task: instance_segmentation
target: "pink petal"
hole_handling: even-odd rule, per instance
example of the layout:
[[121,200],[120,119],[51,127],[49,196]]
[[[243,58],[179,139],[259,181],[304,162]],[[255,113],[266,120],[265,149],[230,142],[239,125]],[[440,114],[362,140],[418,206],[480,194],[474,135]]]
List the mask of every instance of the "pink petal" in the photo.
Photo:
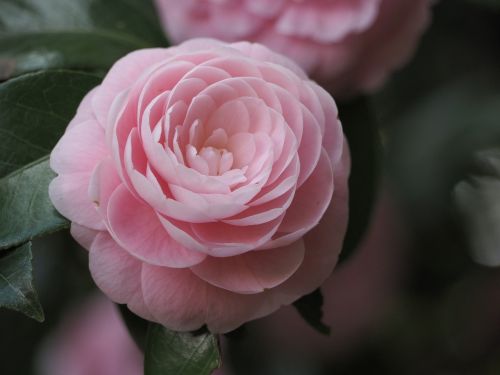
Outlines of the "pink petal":
[[249,204],[251,206],[259,205],[265,203],[278,197],[284,194],[288,191],[296,186],[300,168],[300,163],[298,157],[295,157],[285,170],[283,171],[278,180],[271,184],[266,185],[255,197]]
[[156,321],[160,322],[168,328],[179,331],[190,331],[200,328],[205,322],[206,315],[205,311],[208,303],[207,299],[207,284],[199,279],[188,269],[177,269],[165,267],[161,267],[144,264],[142,272],[142,290],[146,305]]
[[117,94],[124,90],[129,89],[139,78],[145,71],[154,65],[169,58],[174,53],[170,50],[158,48],[156,49],[145,49],[132,52],[117,61],[110,70],[92,99],[92,106],[99,123],[104,126],[112,103]]
[[317,121],[307,109],[303,108],[303,135],[298,150],[300,162],[300,172],[297,184],[299,187],[308,179],[315,169],[319,160],[322,149],[322,138],[319,125]]
[[[125,154],[125,161],[127,173],[135,190],[136,195],[156,211],[179,220],[194,222],[207,222],[213,219],[203,214],[203,212],[195,207],[190,206],[183,203],[167,197],[163,191],[160,184],[152,172],[146,177],[140,170],[144,169],[146,173],[147,165],[139,166],[140,162],[134,161],[133,149],[137,150],[141,153],[141,146],[137,130],[133,129],[126,147]],[[142,162],[146,163],[146,159]]]
[[157,216],[161,223],[164,228],[171,237],[176,241],[188,248],[194,251],[207,252],[207,245],[202,242],[194,233],[189,223],[184,222],[169,218],[157,213]]
[[117,173],[115,164],[111,157],[107,157],[100,162],[94,170],[91,177],[88,190],[89,196],[93,203],[95,203],[98,211],[104,221],[107,221],[107,212],[109,200],[111,195],[122,182]]
[[237,255],[255,249],[269,241],[278,228],[282,220],[283,214],[277,218],[263,224],[246,226],[245,227],[226,224],[221,222],[215,223],[195,224],[191,224],[192,231],[200,240],[208,245],[207,254],[220,257]]
[[272,241],[265,245],[265,248],[277,246],[283,246],[296,240],[306,233],[318,223],[330,203],[334,189],[333,182],[333,173],[330,160],[323,148],[317,167],[306,182],[296,191],[295,197],[287,211],[275,237]]
[[115,302],[120,304],[127,303],[130,310],[145,319],[154,319],[144,302],[141,286],[141,278],[142,262],[131,256],[114,241],[109,234],[101,231],[93,242],[89,252],[89,266],[93,279],[100,289],[111,299]]
[[[235,293],[210,285],[195,275],[191,270],[183,269],[174,269],[144,264],[142,275],[142,284],[144,295],[144,300],[157,321],[171,329],[181,331],[195,330],[206,324],[210,331],[216,333],[225,333],[235,329],[245,322],[265,316],[275,311],[284,304],[289,304],[299,297],[292,289],[279,286],[256,294],[245,294]],[[287,284],[286,280],[282,285]]]
[[271,291],[275,294],[277,299],[281,295],[286,296],[295,295],[297,298],[301,296],[312,292],[326,280],[330,275],[337,261],[338,255],[341,250],[348,222],[348,178],[350,166],[350,159],[348,149],[346,146],[341,163],[335,170],[335,189],[331,203],[320,222],[316,227],[306,234],[304,238],[306,249],[304,260],[297,272],[281,285]]
[[74,223],[71,223],[70,232],[72,236],[82,247],[86,249],[90,249],[92,242],[98,234],[100,232]]
[[207,176],[199,173],[199,172],[179,163],[174,153],[164,149],[159,143],[154,140],[150,126],[141,126],[141,139],[148,161],[153,169],[166,181],[179,185],[196,192],[205,193],[228,193],[231,189],[217,176]]
[[190,72],[185,75],[184,79],[195,78],[201,79],[209,86],[215,83],[231,77],[231,75],[223,69],[209,65],[209,63],[204,63],[193,68]]
[[192,99],[196,97],[203,89],[207,87],[207,83],[203,80],[198,78],[181,79],[172,89],[171,93],[167,102],[166,107],[169,108],[175,103],[179,101],[184,102],[189,105]]
[[60,213],[71,221],[94,230],[104,230],[105,226],[103,221],[97,211],[95,205],[91,200],[88,194],[88,189],[90,178],[90,172],[86,173],[61,174],[52,180],[49,186],[49,195],[52,202],[56,208]]
[[212,114],[205,125],[206,132],[210,134],[217,129],[223,129],[229,137],[236,133],[247,132],[250,126],[250,117],[246,106],[240,100],[236,99],[225,103]]
[[212,221],[229,217],[236,215],[247,208],[245,202],[251,199],[251,197],[257,193],[256,189],[244,189],[236,190],[228,194],[209,194],[195,193],[189,190],[173,184],[170,184],[171,191],[176,200],[187,206],[198,209],[201,213],[212,219],[206,221]]
[[311,85],[317,96],[324,112],[325,122],[325,130],[323,140],[323,146],[327,152],[333,165],[336,165],[340,159],[342,154],[342,147],[344,140],[343,133],[340,121],[338,119],[338,112],[336,104],[332,96],[321,87],[311,81]]
[[53,170],[59,174],[65,174],[92,171],[99,161],[103,159],[108,153],[105,141],[105,134],[103,129],[96,121],[91,119],[80,123],[76,123],[70,128],[68,128],[51,153],[50,160],[50,165]]
[[140,202],[129,192],[125,186],[121,185],[112,195],[109,202],[108,213],[108,217],[111,233],[118,243],[131,254],[145,262],[157,265],[182,268],[191,266],[200,262],[205,258],[205,254],[195,251],[189,250],[172,239],[165,230],[160,223],[152,208],[147,206]]
[[[138,112],[142,114],[147,106],[158,96],[173,89],[189,71],[195,67],[194,64],[183,61],[175,61],[162,65],[148,75],[142,88],[138,103]],[[137,122],[141,123],[141,118],[139,117]]]
[[291,188],[287,192],[272,200],[258,205],[253,205],[239,214],[222,221],[225,223],[233,225],[242,226],[256,225],[265,223],[275,219],[284,213],[288,208],[293,200],[295,191]]
[[216,333],[223,333],[233,330],[245,322],[259,317],[276,310],[279,306],[264,293],[249,295],[234,293],[213,286],[198,278],[191,270],[183,269],[175,269],[153,266],[144,264],[142,275],[142,285],[146,304],[158,322],[173,330],[182,331],[188,331],[197,329],[206,324],[210,331]]
[[90,120],[96,120],[93,111],[91,103],[94,95],[100,86],[97,86],[88,92],[82,100],[79,106],[75,115],[68,125],[66,130],[70,129],[74,126],[83,122]]
[[223,56],[212,59],[205,64],[214,67],[219,68],[227,72],[230,76],[235,77],[261,77],[260,70],[256,66],[255,62],[248,59],[235,56]]
[[372,25],[379,12],[380,0],[349,0],[347,1],[338,1],[333,4],[326,2],[322,4],[318,2],[292,2],[280,16],[276,24],[276,32],[289,36],[298,38],[309,39],[311,43],[315,42],[327,44],[337,43],[350,34],[355,34],[364,31]]
[[280,284],[290,277],[298,268],[302,262],[304,255],[304,246],[303,241],[299,241],[287,247],[260,251],[253,251],[233,257],[217,258],[213,257],[209,257],[199,264],[191,268],[191,269],[197,276],[213,285],[233,292],[247,294],[259,293],[267,289],[273,288]]
[[[303,79],[307,78],[304,72],[293,60],[288,58],[281,54],[276,53],[267,47],[261,44],[255,43],[251,43],[244,41],[231,44],[232,47],[239,50],[244,53],[244,54],[257,60],[275,64],[275,65],[285,67],[290,70],[294,73],[299,77]],[[271,6],[273,5],[267,4]]]

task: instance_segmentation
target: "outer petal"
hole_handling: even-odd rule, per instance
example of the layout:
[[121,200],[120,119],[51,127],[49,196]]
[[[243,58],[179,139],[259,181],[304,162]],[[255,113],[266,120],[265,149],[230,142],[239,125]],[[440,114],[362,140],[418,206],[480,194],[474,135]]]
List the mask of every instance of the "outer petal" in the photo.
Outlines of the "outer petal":
[[74,126],[80,123],[84,122],[88,120],[95,120],[95,118],[92,107],[91,103],[94,95],[98,88],[99,87],[95,87],[86,94],[79,106],[75,115],[68,125],[67,130],[71,129]]
[[174,330],[185,331],[194,330],[199,328],[205,323],[206,317],[206,310],[209,303],[207,300],[207,292],[208,284],[197,277],[188,269],[176,269],[165,267],[160,267],[144,264],[142,274],[142,290],[145,302],[154,319],[160,322],[167,327]]
[[129,252],[143,261],[152,264],[177,268],[189,267],[202,261],[207,255],[196,251],[189,250],[171,238],[160,223],[153,209],[145,205],[136,199],[123,184],[115,190],[110,199],[108,209],[108,218],[111,232],[119,244]]
[[323,145],[329,156],[333,166],[337,165],[342,155],[344,139],[341,123],[338,118],[338,110],[335,102],[331,95],[321,87],[312,81],[311,86],[318,97],[325,117],[325,130],[323,140]]
[[143,292],[146,304],[156,320],[171,329],[181,331],[188,331],[197,329],[206,324],[210,331],[216,333],[223,333],[233,330],[245,322],[265,315],[279,308],[265,293],[246,295],[231,292],[213,286],[200,279],[189,270],[185,269],[174,269],[144,265],[142,275],[142,282]]
[[209,257],[201,263],[191,268],[191,269],[197,276],[213,285],[233,292],[245,294],[260,293],[267,289],[273,288],[287,279],[295,272],[302,262],[304,255],[304,244],[301,239],[288,247],[261,251],[252,251],[238,256],[221,258]]
[[95,120],[91,119],[75,124],[70,128],[68,128],[51,153],[50,160],[50,165],[53,170],[59,174],[70,173],[88,172],[92,171],[99,161],[105,157],[108,152],[104,140],[104,131]]
[[100,232],[74,223],[71,223],[71,227],[70,232],[72,236],[80,245],[86,249],[90,249],[92,243],[96,237]]
[[157,63],[167,59],[172,55],[172,50],[157,48],[159,49],[149,49],[134,51],[125,56],[116,62],[107,74],[102,83],[96,91],[92,99],[92,106],[97,119],[102,126],[106,125],[107,117],[114,99],[120,92],[129,88],[136,82],[141,75]]
[[56,208],[60,213],[71,221],[89,228],[96,230],[104,230],[105,226],[103,221],[97,211],[88,194],[88,189],[90,178],[90,173],[84,173],[64,174],[56,177],[49,185],[49,195],[52,202]]
[[295,241],[306,233],[317,224],[330,204],[334,190],[334,178],[330,160],[323,148],[317,167],[306,182],[297,190],[293,201],[288,209],[275,237],[262,247],[266,248],[285,245]]
[[338,256],[341,250],[348,223],[348,177],[350,169],[350,158],[348,148],[346,145],[342,158],[341,163],[335,170],[335,189],[332,200],[328,209],[323,216],[319,224],[312,230],[305,235],[304,239],[306,247],[306,254],[302,265],[294,275],[280,286],[273,290],[277,295],[296,295],[297,298],[303,295],[310,293],[323,283],[331,273],[337,261]]
[[100,232],[92,244],[89,254],[89,265],[92,276],[94,280],[101,290],[116,303],[127,303],[130,309],[138,315],[146,319],[153,320],[152,316],[144,303],[141,287],[141,275],[142,263],[138,260],[131,256],[114,241],[108,233]]

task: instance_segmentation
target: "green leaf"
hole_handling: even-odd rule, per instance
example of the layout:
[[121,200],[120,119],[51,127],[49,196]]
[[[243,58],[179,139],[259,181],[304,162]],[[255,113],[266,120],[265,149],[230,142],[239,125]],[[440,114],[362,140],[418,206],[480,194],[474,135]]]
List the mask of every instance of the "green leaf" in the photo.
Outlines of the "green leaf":
[[24,73],[43,69],[64,68],[69,68],[77,70],[100,71],[105,71],[117,60],[132,50],[145,48],[149,45],[139,41],[129,40],[118,35],[110,34],[100,34],[78,31],[69,31],[64,33],[50,32],[14,34],[0,37],[0,80],[4,80]]
[[78,105],[85,94],[100,81],[94,75],[64,71],[53,71],[30,74],[16,78],[0,85],[0,132],[3,141],[0,147],[0,249],[19,245],[37,236],[67,227],[67,221],[55,211],[48,197],[47,189],[50,181],[54,176],[48,165],[48,156],[74,114]]
[[319,332],[325,335],[330,335],[331,331],[330,327],[322,322],[323,314],[323,296],[319,288],[313,292],[305,296],[304,296],[294,303],[295,307],[303,318],[315,329]]
[[68,71],[50,71],[25,75],[8,81],[0,85],[0,133],[2,140],[0,147],[0,178],[18,169],[29,163],[48,155],[64,131],[68,123],[74,115],[81,100],[90,89],[99,84],[100,79],[93,75]]
[[54,68],[64,68],[98,70],[106,70],[115,61],[127,53],[137,49],[167,45],[153,6],[152,1],[118,0],[3,0],[0,4],[0,79],[6,79],[12,76],[35,70]]
[[343,125],[344,132],[348,141],[351,154],[351,172],[349,180],[349,223],[342,251],[340,255],[340,261],[345,261],[356,248],[369,226],[379,184],[380,168],[381,143],[376,124],[371,108],[366,98],[361,98],[354,101],[339,103],[339,115]]
[[4,256],[0,258],[0,307],[3,307],[18,311],[40,322],[44,321],[44,314],[35,291],[32,285],[32,267],[31,262],[32,258],[31,247],[31,243],[28,242]]
[[69,222],[55,210],[48,196],[48,185],[55,175],[50,169],[48,159],[44,158],[26,166],[0,180],[0,249],[10,248],[25,242],[37,236],[50,233],[67,227]]
[[144,367],[145,375],[206,375],[210,374],[221,365],[221,361],[216,336],[206,331],[193,333],[189,332],[175,332],[155,323],[151,323],[148,330]]
[[118,307],[123,320],[131,336],[134,340],[138,347],[144,352],[146,345],[147,334],[149,322],[141,318],[133,313],[128,309],[127,305],[122,304],[117,306]]

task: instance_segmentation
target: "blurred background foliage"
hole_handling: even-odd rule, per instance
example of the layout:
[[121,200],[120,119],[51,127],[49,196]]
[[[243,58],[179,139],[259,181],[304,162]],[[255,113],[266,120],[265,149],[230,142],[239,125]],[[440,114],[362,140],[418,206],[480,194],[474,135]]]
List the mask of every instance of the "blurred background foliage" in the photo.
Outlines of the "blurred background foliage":
[[[356,140],[361,164],[369,162],[372,150],[363,155],[362,139],[373,151],[373,137],[363,131],[363,120],[374,117],[383,147],[378,168],[400,207],[402,221],[409,227],[410,252],[398,292],[375,325],[358,338],[350,350],[313,362],[275,350],[252,323],[225,338],[224,365],[238,374],[278,375],[283,374],[424,374],[491,375],[500,374],[500,240],[500,139],[500,2],[496,0],[442,0],[435,5],[432,23],[411,62],[392,77],[380,92],[364,99],[363,106],[371,108],[371,115],[345,116],[344,125]],[[38,24],[22,17],[15,6],[20,1],[0,0],[0,76],[4,79],[33,70],[63,67],[101,73],[117,58],[130,50],[155,45],[166,45],[150,10],[121,15],[126,9],[112,6],[113,1],[73,2],[50,0],[50,6],[68,8],[73,17],[40,18]],[[38,350],[68,308],[95,289],[88,272],[86,255],[64,231],[32,242],[34,280],[45,314],[45,323],[39,323],[14,312],[0,308],[0,374],[34,374]],[[376,196],[372,170],[356,172],[356,196]],[[357,220],[368,222],[369,198],[357,210]],[[78,8],[79,3],[99,5],[83,19]],[[25,0],[25,5],[35,13],[50,14],[35,6],[36,2]],[[354,107],[352,103],[339,103],[341,109]],[[20,65],[9,65],[9,58],[21,61]],[[128,0],[129,11],[137,5],[134,1]],[[336,328],[333,324],[331,336],[334,342]],[[354,233],[348,238],[357,238],[361,233]],[[141,29],[144,23],[150,25],[148,30]]]

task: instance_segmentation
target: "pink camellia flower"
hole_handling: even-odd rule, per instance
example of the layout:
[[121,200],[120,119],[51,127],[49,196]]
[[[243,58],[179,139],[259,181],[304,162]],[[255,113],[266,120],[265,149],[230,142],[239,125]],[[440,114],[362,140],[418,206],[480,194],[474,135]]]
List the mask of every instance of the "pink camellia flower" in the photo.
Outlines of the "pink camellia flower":
[[369,92],[380,86],[390,72],[404,64],[410,56],[421,34],[428,23],[431,0],[182,0],[155,0],[166,31],[174,42],[180,42],[193,37],[212,37],[230,42],[245,40],[261,43],[292,58],[311,75],[329,86],[336,95],[348,96],[360,91]]
[[347,219],[347,181],[349,157],[333,99],[290,60],[260,45],[244,42],[232,44],[202,39],[187,42],[177,47],[136,51],[119,60],[112,68],[102,83],[85,97],[64,135],[51,154],[51,168],[59,174],[51,183],[49,193],[56,208],[72,222],[71,233],[89,252],[90,269],[95,282],[113,301],[126,304],[138,315],[176,330],[194,330],[205,324],[213,332],[227,332],[249,320],[264,316],[314,290],[328,277],[335,265],[345,232]]

